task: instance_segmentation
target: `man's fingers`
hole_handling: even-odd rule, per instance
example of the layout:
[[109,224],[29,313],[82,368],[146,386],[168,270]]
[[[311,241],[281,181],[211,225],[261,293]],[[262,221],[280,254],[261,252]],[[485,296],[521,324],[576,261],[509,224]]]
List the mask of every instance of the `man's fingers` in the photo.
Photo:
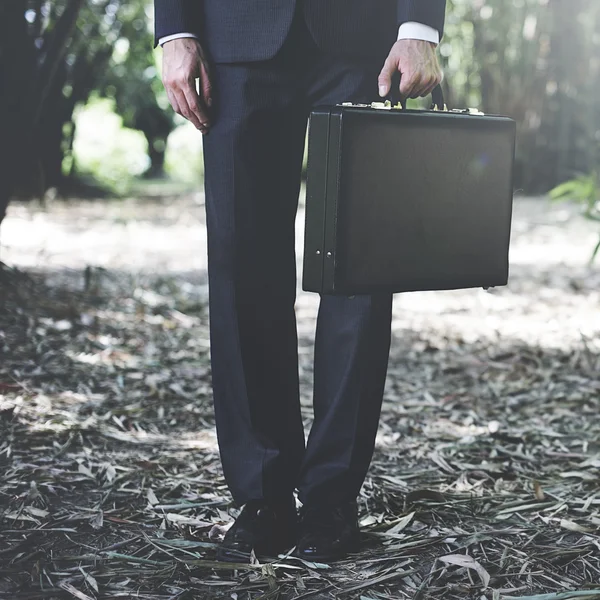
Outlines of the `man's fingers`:
[[177,88],[173,90],[173,92],[181,111],[180,114],[185,118],[191,122],[195,127],[199,129],[202,127],[200,121],[189,105],[186,96],[184,92],[181,88]]
[[183,105],[181,96],[177,82],[164,80],[164,84],[168,99],[174,111],[178,114],[186,118],[185,111],[185,106]]
[[206,105],[209,109],[212,105],[212,84],[209,70],[205,62],[202,60],[200,68],[201,79],[200,77],[201,95]]
[[[164,46],[163,57],[163,81],[170,102],[174,110],[189,121],[198,129],[204,133],[208,132],[209,120],[207,105],[212,102],[210,90],[210,79],[207,66],[201,46],[197,41],[185,37],[167,42]],[[196,88],[196,78],[201,78],[202,88],[199,93]]]
[[425,76],[420,78],[417,84],[413,87],[412,94],[411,98],[417,98],[426,96],[430,85],[431,79]]
[[[399,87],[401,99],[416,98],[430,94],[439,82],[441,77],[441,72],[433,44],[422,40],[398,40],[392,49],[380,78],[380,83],[387,83],[388,79],[395,71],[399,71],[402,75]],[[394,65],[392,69],[386,69],[390,64]],[[387,85],[385,92],[389,92]]]
[[201,106],[200,99],[194,87],[189,83],[179,86],[169,82],[165,86],[169,101],[175,112],[191,122],[195,127],[204,133],[208,131],[209,120],[205,110],[202,110]]
[[400,84],[400,94],[402,98],[412,98],[414,91],[417,87],[420,82],[419,74],[408,73],[404,73],[401,79]]
[[178,114],[181,114],[181,110],[175,96],[172,92],[170,88],[166,87],[166,91],[169,102],[174,111]]
[[437,77],[432,77],[429,81],[426,89],[422,95],[426,96],[432,93],[433,91],[437,86],[439,82]]
[[416,99],[414,98],[424,97],[430,94],[439,83],[440,79],[437,75],[423,76],[418,74],[408,76],[404,76],[400,86],[400,90],[402,97]]
[[441,73],[435,72],[429,77],[428,84],[422,96],[430,95],[441,82],[442,78]]
[[392,58],[388,57],[383,67],[378,79],[379,93],[380,97],[384,97],[388,95],[390,91],[392,78],[397,69],[397,64]]
[[208,117],[203,110],[201,104],[200,99],[196,91],[194,78],[185,84],[182,88],[187,104],[194,119],[188,119],[198,128],[204,130],[208,128]]

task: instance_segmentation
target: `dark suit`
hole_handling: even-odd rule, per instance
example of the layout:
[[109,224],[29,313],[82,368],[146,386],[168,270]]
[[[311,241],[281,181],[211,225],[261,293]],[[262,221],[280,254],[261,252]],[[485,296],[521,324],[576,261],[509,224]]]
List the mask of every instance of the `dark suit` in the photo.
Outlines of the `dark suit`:
[[298,489],[302,502],[340,502],[357,497],[372,456],[379,419],[389,352],[392,299],[390,295],[321,298],[315,343],[314,390],[315,419],[306,446],[299,404],[297,340],[295,315],[296,271],[294,233],[307,119],[312,106],[346,101],[369,102],[377,99],[377,76],[396,35],[399,22],[416,20],[442,29],[445,0],[300,0],[297,5],[291,0],[156,0],[158,37],[184,31],[200,34],[213,60],[213,109],[211,130],[204,140],[205,180],[208,239],[212,368],[216,424],[225,477],[235,500],[241,504],[254,499],[272,499]]
[[[219,62],[257,61],[272,58],[281,47],[290,29],[296,8],[297,0],[155,0],[156,24],[156,39],[175,33],[186,32],[197,34],[205,43],[214,61]],[[409,21],[422,22],[442,32],[444,24],[445,0],[298,0],[311,33],[318,46],[324,51],[343,54],[380,56],[388,52],[395,39],[399,24]]]

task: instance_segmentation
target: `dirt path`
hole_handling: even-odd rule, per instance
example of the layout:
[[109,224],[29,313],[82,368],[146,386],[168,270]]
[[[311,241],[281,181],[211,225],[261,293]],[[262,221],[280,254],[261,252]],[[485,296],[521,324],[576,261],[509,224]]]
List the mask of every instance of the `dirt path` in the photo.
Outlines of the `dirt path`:
[[[481,290],[400,295],[395,299],[392,352],[377,452],[360,500],[365,552],[332,568],[284,558],[269,566],[241,567],[236,573],[213,563],[214,543],[234,514],[222,479],[213,429],[208,351],[206,267],[202,196],[161,200],[87,203],[54,203],[46,212],[15,204],[2,227],[2,261],[34,276],[33,281],[7,269],[2,274],[4,305],[0,310],[0,598],[366,598],[495,598],[586,589],[600,583],[600,419],[600,267],[585,266],[598,234],[570,208],[535,199],[519,199],[516,204],[510,286],[487,293]],[[307,428],[310,424],[311,356],[317,298],[300,292],[297,307],[301,352],[302,399]],[[302,213],[298,214],[298,241],[302,241]]]

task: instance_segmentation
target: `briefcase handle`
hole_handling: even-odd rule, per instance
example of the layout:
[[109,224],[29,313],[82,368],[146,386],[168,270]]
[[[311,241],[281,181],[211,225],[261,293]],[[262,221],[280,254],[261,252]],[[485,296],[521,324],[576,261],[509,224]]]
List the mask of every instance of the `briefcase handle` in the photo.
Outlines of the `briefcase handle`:
[[[440,83],[434,89],[431,94],[432,98],[432,103],[429,110],[439,110],[441,111],[446,110],[446,106],[445,102],[443,89]],[[400,102],[402,109],[406,110],[406,98]],[[392,101],[391,91],[388,95],[387,100]]]
[[430,110],[446,110],[446,106],[445,102],[443,89],[441,85],[442,84],[438,84],[432,92],[432,102]]

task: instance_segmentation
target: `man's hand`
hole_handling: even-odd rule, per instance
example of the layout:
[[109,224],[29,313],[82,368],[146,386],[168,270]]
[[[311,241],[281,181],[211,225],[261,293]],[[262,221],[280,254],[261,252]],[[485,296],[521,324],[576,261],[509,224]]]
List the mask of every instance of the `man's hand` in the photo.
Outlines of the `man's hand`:
[[385,98],[390,92],[392,76],[397,71],[401,72],[400,94],[403,99],[425,96],[431,93],[442,80],[442,71],[435,52],[436,45],[426,41],[405,39],[397,41],[392,48],[378,79],[380,96]]
[[[162,80],[165,87],[169,101],[174,110],[192,123],[203,133],[207,133],[210,125],[208,110],[212,104],[210,75],[206,58],[199,42],[193,38],[179,38],[165,43],[163,47],[163,61]],[[196,89],[196,81],[199,77],[200,81],[200,94]]]

